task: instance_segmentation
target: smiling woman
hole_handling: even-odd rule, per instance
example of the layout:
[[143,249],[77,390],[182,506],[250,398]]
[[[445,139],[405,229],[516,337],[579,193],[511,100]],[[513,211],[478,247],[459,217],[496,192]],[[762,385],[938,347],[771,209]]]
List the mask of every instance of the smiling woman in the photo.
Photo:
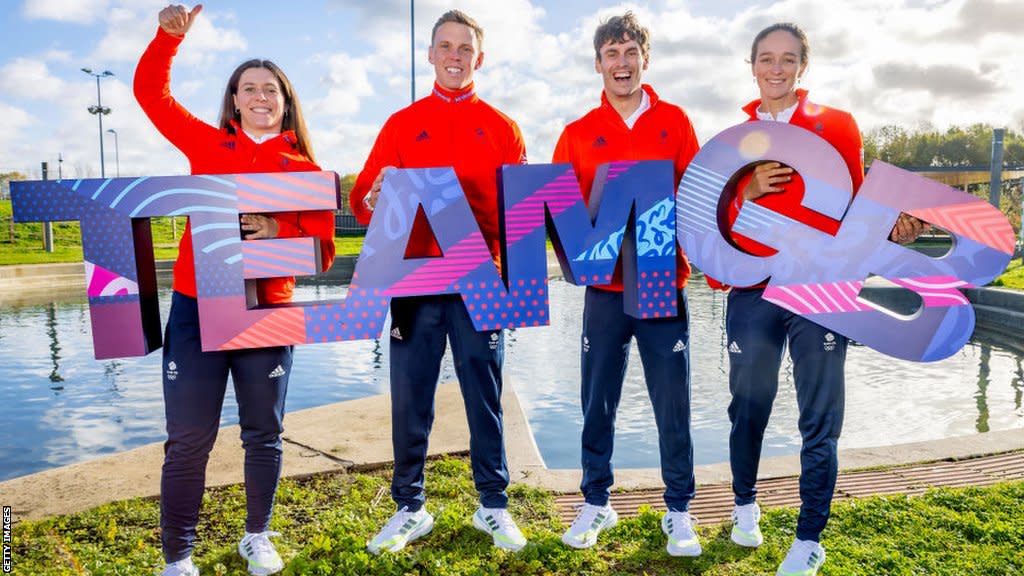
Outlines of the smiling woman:
[[[248,498],[245,534],[237,546],[252,573],[272,574],[284,567],[267,533],[281,468],[283,416],[293,352],[290,346],[204,353],[200,348],[197,295],[202,287],[205,295],[217,290],[207,284],[197,285],[194,256],[191,222],[186,226],[174,270],[173,294],[163,350],[162,383],[168,434],[161,480],[161,535],[167,576],[196,576],[198,572],[191,559],[203,493],[206,461],[215,441],[229,373],[234,384],[245,452],[245,486]],[[193,174],[255,173],[317,170],[299,102],[285,73],[268,60],[251,59],[236,67],[225,88],[219,124],[216,128],[196,118],[170,95],[170,69],[176,51],[203,8],[200,4],[189,10],[172,4],[159,12],[159,30],[139,61],[134,84],[136,99],[157,129],[189,159]],[[246,239],[310,236],[319,237],[324,271],[330,268],[334,254],[334,220],[331,211],[240,215],[240,234]],[[295,281],[292,277],[257,280],[256,289],[259,304],[276,304],[290,302]]]

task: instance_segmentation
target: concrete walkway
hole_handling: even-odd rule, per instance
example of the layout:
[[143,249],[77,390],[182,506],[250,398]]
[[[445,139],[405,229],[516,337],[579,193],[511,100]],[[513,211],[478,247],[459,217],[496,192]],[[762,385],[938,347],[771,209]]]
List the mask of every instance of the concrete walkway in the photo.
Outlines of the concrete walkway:
[[[14,521],[37,519],[82,511],[109,502],[131,498],[158,496],[163,447],[159,443],[27,476],[0,483],[0,504],[12,507]],[[294,477],[326,472],[342,472],[377,468],[391,464],[390,396],[381,395],[289,413],[286,417],[284,475]],[[958,459],[1024,449],[1024,428],[943,440],[876,448],[847,450],[840,453],[840,468],[846,470]],[[577,493],[581,471],[546,469],[512,385],[508,383],[503,398],[507,457],[512,480],[565,495]],[[461,395],[456,382],[439,386],[436,403],[436,415],[429,454],[468,453],[468,430]],[[219,486],[243,482],[243,458],[237,426],[223,427],[208,464],[207,486]],[[655,506],[662,486],[659,469],[621,469],[616,471],[616,490],[647,490]],[[761,478],[789,478],[799,473],[798,455],[762,459]],[[727,463],[696,467],[698,486],[725,486],[731,480]]]

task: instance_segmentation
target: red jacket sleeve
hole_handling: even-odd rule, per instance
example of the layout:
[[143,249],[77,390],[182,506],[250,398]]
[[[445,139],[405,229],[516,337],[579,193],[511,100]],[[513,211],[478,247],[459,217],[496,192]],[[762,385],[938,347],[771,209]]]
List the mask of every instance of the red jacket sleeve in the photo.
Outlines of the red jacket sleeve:
[[222,136],[220,131],[192,115],[172,97],[170,90],[170,74],[172,62],[178,48],[184,37],[173,36],[159,28],[155,37],[147,47],[140,59],[134,75],[134,94],[142,109],[162,135],[189,158],[201,151],[201,142],[218,142]]
[[847,121],[844,132],[837,140],[832,142],[843,158],[850,172],[854,194],[858,191],[864,179],[864,163],[862,138],[858,125],[851,114],[846,114]]
[[508,155],[503,162],[503,164],[527,164],[527,153],[525,143],[521,132],[518,126],[514,121],[510,121],[510,125],[512,136],[511,144],[509,148]]
[[562,132],[557,142],[552,155],[552,163],[572,163],[572,159],[570,139],[568,132],[568,126]]
[[675,184],[677,188],[681,180],[682,176],[689,164],[699,151],[699,143],[692,125],[684,111],[682,124],[684,132],[683,137],[684,145],[680,148],[680,152],[675,162]]
[[397,149],[393,142],[393,133],[395,129],[395,117],[391,116],[381,129],[362,170],[358,175],[349,196],[350,207],[358,222],[365,225],[369,223],[373,212],[364,205],[364,199],[368,194],[373,183],[382,169],[388,166],[403,167]]

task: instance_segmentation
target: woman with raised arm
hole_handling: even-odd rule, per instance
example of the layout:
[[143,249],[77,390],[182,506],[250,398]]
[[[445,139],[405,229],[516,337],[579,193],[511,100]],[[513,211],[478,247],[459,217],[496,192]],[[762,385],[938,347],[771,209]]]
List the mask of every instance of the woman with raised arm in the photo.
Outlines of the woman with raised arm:
[[[292,346],[210,352],[201,349],[191,231],[186,225],[174,270],[172,303],[163,346],[163,387],[168,434],[161,480],[161,520],[164,576],[198,576],[192,557],[208,457],[216,439],[228,376],[232,379],[237,400],[242,443],[245,452],[246,528],[238,548],[251,574],[264,575],[279,572],[284,564],[268,537],[278,535],[268,530],[281,467],[284,404],[292,361]],[[269,60],[250,59],[237,67],[228,80],[217,127],[194,117],[170,95],[170,70],[174,56],[202,8],[171,5],[160,11],[158,31],[139,61],[134,80],[135,97],[156,128],[189,159],[192,174],[221,174],[317,170],[298,99],[286,75]],[[245,239],[314,236],[320,239],[323,270],[329,269],[334,257],[334,220],[331,211],[241,215],[241,233]],[[276,304],[291,301],[294,277],[261,279],[256,286],[260,304]]]

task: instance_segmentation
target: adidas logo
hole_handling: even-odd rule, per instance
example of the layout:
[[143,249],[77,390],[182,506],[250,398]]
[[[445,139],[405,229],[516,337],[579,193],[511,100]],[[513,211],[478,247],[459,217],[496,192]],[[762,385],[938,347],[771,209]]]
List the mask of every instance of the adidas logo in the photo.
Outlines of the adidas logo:
[[598,137],[593,143],[593,147],[606,147],[608,144],[606,140],[603,136],[598,136]]
[[397,326],[391,330],[390,335],[393,338],[399,340],[403,340],[400,330]]
[[268,378],[276,378],[284,376],[286,374],[285,371],[281,365],[278,365],[269,375],[268,373]]
[[729,345],[728,352],[734,354],[742,354],[742,351],[736,341],[734,341]]
[[430,137],[427,131],[423,130],[416,138],[415,141],[420,142],[425,141],[430,139]]
[[677,342],[674,346],[672,350],[675,353],[684,351],[687,347],[686,343],[685,343],[681,340],[677,340]]

